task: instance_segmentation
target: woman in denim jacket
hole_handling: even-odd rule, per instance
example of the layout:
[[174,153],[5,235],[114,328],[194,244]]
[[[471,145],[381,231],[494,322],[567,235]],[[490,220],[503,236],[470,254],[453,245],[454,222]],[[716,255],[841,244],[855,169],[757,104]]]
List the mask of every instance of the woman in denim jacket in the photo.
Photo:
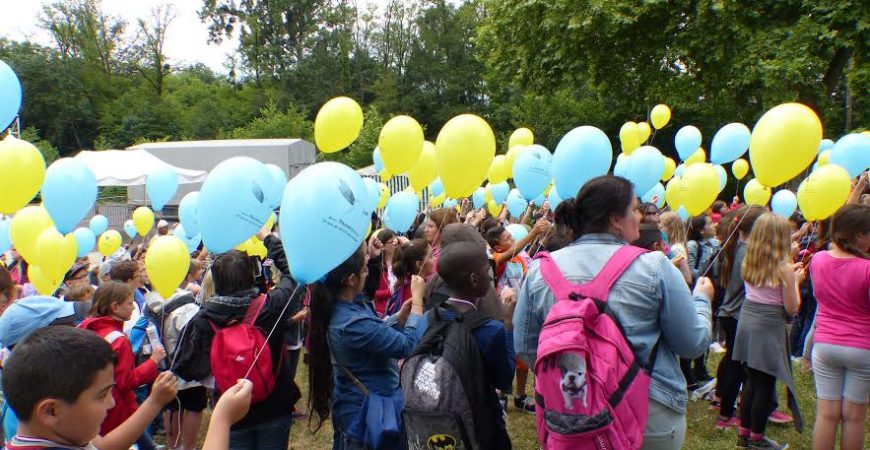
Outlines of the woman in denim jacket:
[[[710,342],[711,330],[710,300],[715,292],[710,279],[701,277],[692,295],[679,271],[662,252],[650,252],[639,257],[618,280],[610,292],[607,304],[625,330],[628,339],[641,361],[649,360],[653,347],[659,343],[650,389],[650,405],[643,449],[680,449],[685,436],[687,395],[685,381],[680,370],[679,357],[694,358],[703,354]],[[620,247],[639,238],[640,212],[632,183],[620,177],[601,176],[587,182],[575,198],[562,202],[556,212],[556,221],[572,230],[576,241],[551,255],[567,279],[577,284],[590,281]],[[537,262],[533,262],[520,292],[514,318],[514,340],[517,354],[529,365],[534,365],[537,356],[538,338],[547,315],[554,302],[554,296],[544,281]]]

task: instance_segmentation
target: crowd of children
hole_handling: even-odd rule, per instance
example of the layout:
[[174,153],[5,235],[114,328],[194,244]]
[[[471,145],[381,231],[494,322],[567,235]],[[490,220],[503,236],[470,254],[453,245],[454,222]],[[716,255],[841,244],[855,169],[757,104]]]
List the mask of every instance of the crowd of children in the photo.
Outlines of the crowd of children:
[[[234,250],[215,256],[201,248],[192,254],[189,272],[169,299],[150,290],[144,263],[147,244],[130,246],[95,264],[83,258],[71,267],[55,297],[37,296],[27,277],[27,263],[13,249],[0,264],[0,344],[2,348],[3,427],[8,449],[156,449],[154,430],[163,427],[165,449],[287,449],[293,420],[304,419],[315,434],[330,419],[334,449],[511,449],[505,415],[512,397],[515,409],[537,415],[537,432],[542,448],[610,448],[681,449],[685,438],[687,402],[705,399],[717,412],[715,427],[736,430],[736,447],[760,450],[788,448],[767,436],[767,422],[803,424],[796,399],[792,363],[814,372],[817,396],[813,443],[816,450],[833,448],[838,434],[843,450],[863,449],[870,380],[870,209],[858,201],[867,188],[866,173],[854,188],[857,194],[829,220],[813,223],[780,217],[762,207],[716,202],[708,213],[684,221],[679,214],[639,201],[630,182],[617,176],[595,177],[551,212],[547,202],[517,218],[472,209],[467,201],[459,208],[428,211],[408,230],[385,230],[374,216],[372,234],[352,255],[311,286],[295,282],[277,229],[263,229],[257,235],[268,251],[263,259]],[[296,382],[300,358],[309,373],[305,405]],[[789,416],[777,404],[777,384],[785,387]],[[715,374],[707,373],[709,353],[721,354]],[[212,406],[205,441],[199,439],[205,411]],[[605,357],[608,346],[623,350]]]

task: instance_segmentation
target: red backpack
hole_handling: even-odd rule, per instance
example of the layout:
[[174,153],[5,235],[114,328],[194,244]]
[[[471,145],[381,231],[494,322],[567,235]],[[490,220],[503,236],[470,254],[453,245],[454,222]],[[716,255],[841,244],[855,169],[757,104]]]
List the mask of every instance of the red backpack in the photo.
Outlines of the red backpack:
[[[253,383],[252,396],[252,404],[266,399],[272,392],[277,381],[273,367],[271,353],[264,335],[254,324],[266,301],[266,295],[262,294],[252,300],[241,322],[232,322],[220,329],[213,322],[208,321],[215,333],[210,352],[210,364],[218,392],[224,392],[237,383],[239,379],[246,378]],[[262,354],[258,355],[262,348]]]

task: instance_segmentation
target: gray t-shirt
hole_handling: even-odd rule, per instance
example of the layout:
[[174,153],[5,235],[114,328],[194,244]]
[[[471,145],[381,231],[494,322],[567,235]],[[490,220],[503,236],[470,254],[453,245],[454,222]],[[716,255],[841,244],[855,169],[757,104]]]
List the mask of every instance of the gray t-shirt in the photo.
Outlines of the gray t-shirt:
[[717,317],[730,317],[735,319],[739,319],[740,310],[746,297],[744,281],[742,277],[742,264],[746,254],[748,244],[738,240],[734,255],[733,263],[723,302],[717,313]]

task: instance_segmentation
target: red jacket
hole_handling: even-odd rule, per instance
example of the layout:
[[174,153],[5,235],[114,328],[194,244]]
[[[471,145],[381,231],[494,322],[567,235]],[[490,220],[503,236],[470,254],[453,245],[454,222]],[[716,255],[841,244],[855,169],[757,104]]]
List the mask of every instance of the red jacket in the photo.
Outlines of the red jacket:
[[135,365],[135,359],[130,342],[123,332],[123,322],[107,316],[92,318],[88,318],[80,324],[79,328],[91,330],[104,339],[115,330],[123,335],[112,342],[111,346],[117,355],[117,359],[114,369],[114,379],[115,385],[111,391],[116,405],[107,412],[107,416],[101,426],[100,434],[104,436],[117,427],[134,413],[138,407],[134,390],[140,386],[153,382],[157,375],[157,367],[153,360],[149,359],[137,367]]

